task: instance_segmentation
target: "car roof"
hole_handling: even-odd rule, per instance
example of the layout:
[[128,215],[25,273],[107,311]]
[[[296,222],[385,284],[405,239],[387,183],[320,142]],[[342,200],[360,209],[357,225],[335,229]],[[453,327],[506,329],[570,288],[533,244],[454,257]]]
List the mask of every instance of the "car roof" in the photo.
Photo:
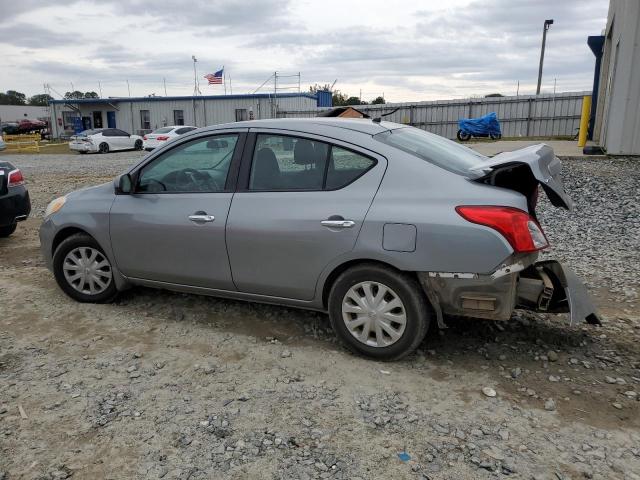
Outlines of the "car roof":
[[349,130],[369,135],[373,135],[394,129],[406,127],[406,125],[399,124],[391,122],[374,122],[370,119],[353,119],[329,117],[316,117],[312,118],[294,118],[272,119],[256,120],[236,122],[206,127],[202,130],[216,130],[226,128],[263,128],[293,130],[309,133],[319,133],[321,130],[326,132],[325,127],[332,127],[344,130]]

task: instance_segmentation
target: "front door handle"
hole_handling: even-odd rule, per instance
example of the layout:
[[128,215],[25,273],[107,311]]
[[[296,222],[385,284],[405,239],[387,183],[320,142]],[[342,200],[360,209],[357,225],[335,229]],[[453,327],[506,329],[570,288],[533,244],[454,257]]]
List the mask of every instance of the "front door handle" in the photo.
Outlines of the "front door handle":
[[350,228],[354,226],[355,222],[351,220],[323,220],[322,222],[321,220],[321,225],[330,228],[338,228],[336,229]]
[[204,212],[196,212],[192,215],[188,216],[189,220],[195,223],[203,223],[212,222],[216,219],[213,215],[209,215]]

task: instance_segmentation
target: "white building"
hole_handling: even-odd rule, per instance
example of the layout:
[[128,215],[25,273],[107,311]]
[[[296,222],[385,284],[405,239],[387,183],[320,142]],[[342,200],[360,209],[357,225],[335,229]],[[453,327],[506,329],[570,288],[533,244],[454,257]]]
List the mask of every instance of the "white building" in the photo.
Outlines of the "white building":
[[0,105],[0,123],[11,123],[26,119],[33,120],[49,120],[50,115],[48,107],[33,106],[25,105]]
[[165,97],[146,97],[54,100],[50,104],[50,117],[53,138],[71,134],[76,130],[82,130],[94,128],[118,128],[132,134],[143,134],[160,127],[168,125],[190,125],[198,127],[251,119],[275,118],[280,111],[310,110],[318,105],[318,95],[309,93],[283,93],[276,96],[271,94]]
[[602,147],[611,155],[640,155],[640,0],[610,0],[607,24],[604,33],[604,41],[599,82],[593,134],[593,140]]

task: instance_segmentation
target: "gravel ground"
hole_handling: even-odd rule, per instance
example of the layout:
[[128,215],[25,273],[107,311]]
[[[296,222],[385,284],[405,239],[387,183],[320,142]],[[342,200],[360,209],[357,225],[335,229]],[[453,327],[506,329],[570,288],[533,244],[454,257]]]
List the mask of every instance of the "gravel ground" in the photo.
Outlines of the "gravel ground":
[[508,477],[530,479],[640,479],[640,323],[635,268],[639,262],[638,161],[628,160],[564,161],[565,185],[577,204],[570,214],[542,202],[539,216],[554,249],[548,254],[567,262],[586,279],[605,320],[603,327],[566,326],[565,317],[518,313],[508,322],[451,319],[448,330],[432,332],[416,354],[401,362],[386,364],[355,357],[338,346],[324,314],[137,288],[125,293],[115,305],[76,304],[61,293],[39,257],[37,227],[47,201],[68,191],[110,180],[142,155],[136,152],[99,155],[2,156],[22,168],[29,182],[35,217],[20,225],[15,235],[0,244],[0,479],[119,478],[201,479],[206,478],[464,479]]

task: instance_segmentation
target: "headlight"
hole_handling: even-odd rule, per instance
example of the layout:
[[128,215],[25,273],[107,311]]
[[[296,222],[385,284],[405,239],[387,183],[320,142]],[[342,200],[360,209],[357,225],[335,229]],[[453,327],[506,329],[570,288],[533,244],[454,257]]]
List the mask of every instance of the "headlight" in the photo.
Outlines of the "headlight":
[[55,213],[61,209],[64,205],[66,201],[66,196],[64,196],[55,199],[49,203],[45,211],[44,217],[46,218],[47,217]]

